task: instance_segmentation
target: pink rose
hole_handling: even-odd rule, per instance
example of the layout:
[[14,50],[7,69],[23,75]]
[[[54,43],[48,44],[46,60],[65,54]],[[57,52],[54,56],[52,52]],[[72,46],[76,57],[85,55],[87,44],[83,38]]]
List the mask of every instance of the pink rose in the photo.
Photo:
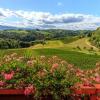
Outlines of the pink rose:
[[100,83],[100,77],[96,77],[95,80],[95,82]]
[[55,69],[60,65],[57,63],[56,63],[52,65],[52,68]]
[[4,83],[1,79],[0,84],[0,86],[4,86]]
[[11,80],[13,78],[14,74],[14,72],[13,72],[9,74],[4,74],[4,78],[7,80]]
[[54,65],[53,63],[51,70],[50,71],[51,73],[55,71],[53,70],[56,70],[59,66],[58,62],[57,64],[56,62]]
[[29,95],[33,93],[34,94],[36,90],[35,86],[34,88],[33,85],[29,85],[31,86],[26,87],[24,93],[25,95]]

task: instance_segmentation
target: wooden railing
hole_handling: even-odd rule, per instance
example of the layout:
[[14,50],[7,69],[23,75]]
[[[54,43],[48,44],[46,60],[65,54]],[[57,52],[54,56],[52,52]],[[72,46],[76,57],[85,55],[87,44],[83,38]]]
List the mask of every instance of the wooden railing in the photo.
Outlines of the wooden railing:
[[[70,98],[72,96],[73,99],[70,100],[99,100],[100,100],[100,84],[95,84],[92,86],[85,86],[81,84],[79,84],[75,87],[72,87],[71,89],[72,91],[72,95],[71,93]],[[24,94],[24,90],[14,89],[16,90],[12,89],[1,89],[0,92],[0,100],[34,100],[33,96],[25,96]],[[47,99],[40,99],[43,100],[53,100],[49,98]],[[69,100],[71,99],[67,99]]]
[[77,84],[79,85],[77,87],[79,88],[74,88],[76,87],[72,88],[74,95],[78,97],[78,99],[76,100],[80,99],[78,100],[81,100],[83,96],[83,100],[100,100],[100,84],[95,84],[92,86],[85,86],[81,84]]

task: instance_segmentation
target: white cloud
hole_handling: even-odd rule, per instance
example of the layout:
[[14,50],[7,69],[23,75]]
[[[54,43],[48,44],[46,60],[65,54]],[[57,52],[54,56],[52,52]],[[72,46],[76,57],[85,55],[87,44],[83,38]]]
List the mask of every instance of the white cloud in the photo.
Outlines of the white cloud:
[[19,10],[15,11],[13,10],[0,8],[0,24],[3,25],[7,25],[21,27],[26,27],[43,28],[52,28],[69,29],[96,29],[100,24],[100,16],[96,16],[83,14],[75,14],[71,13],[57,14],[52,14],[48,12],[41,12],[29,11]]
[[12,11],[8,9],[6,9],[0,8],[0,16],[5,17],[10,17],[14,15],[13,11]]

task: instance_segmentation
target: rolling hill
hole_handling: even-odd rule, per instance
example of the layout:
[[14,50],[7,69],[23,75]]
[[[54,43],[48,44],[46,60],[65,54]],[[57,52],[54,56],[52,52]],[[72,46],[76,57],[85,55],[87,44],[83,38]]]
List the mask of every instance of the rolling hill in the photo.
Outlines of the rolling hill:
[[[24,55],[26,57],[30,57],[31,55],[38,56],[44,55],[48,57],[48,56],[52,56],[54,55],[58,56],[63,59],[66,60],[71,63],[78,67],[82,68],[83,69],[87,69],[94,68],[96,62],[100,61],[100,53],[96,47],[92,45],[89,41],[89,38],[85,37],[80,37],[84,35],[80,34],[73,37],[73,34],[72,36],[68,36],[68,31],[65,32],[66,31],[58,30],[59,31],[55,33],[50,33],[50,30],[26,30],[12,30],[8,31],[8,30],[6,31],[1,31],[1,32],[0,36],[4,38],[4,41],[5,41],[6,38],[11,38],[11,40],[8,41],[7,44],[10,42],[11,44],[11,45],[15,45],[13,41],[11,42],[11,41],[13,39],[22,41],[26,43],[27,42],[34,42],[32,41],[34,37],[37,39],[40,39],[42,37],[44,39],[42,36],[45,36],[46,40],[45,39],[45,43],[41,43],[35,44],[29,47],[24,48],[10,49],[6,49],[0,50],[0,58],[2,59],[3,56],[9,54],[14,53],[18,53],[19,56]],[[5,42],[2,42],[1,42],[1,44],[3,43],[3,46]],[[64,32],[64,33],[61,34],[60,32]],[[34,36],[33,38],[30,37]],[[57,31],[57,30],[53,30],[56,31]],[[24,45],[26,45],[25,43]]]
[[93,45],[99,48],[100,48],[100,28],[99,28],[93,32],[91,36],[90,41]]

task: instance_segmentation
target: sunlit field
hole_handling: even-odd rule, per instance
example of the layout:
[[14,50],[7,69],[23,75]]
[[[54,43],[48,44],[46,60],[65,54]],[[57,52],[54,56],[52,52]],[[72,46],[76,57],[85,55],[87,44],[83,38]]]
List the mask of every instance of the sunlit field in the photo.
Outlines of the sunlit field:
[[97,63],[100,59],[100,56],[96,54],[87,54],[79,52],[73,51],[71,51],[59,49],[46,48],[44,49],[23,49],[9,50],[1,50],[0,52],[1,52],[0,54],[1,60],[3,56],[9,54],[11,54],[13,52],[18,53],[20,55],[29,56],[27,57],[34,56],[41,56],[39,55],[51,56],[55,55],[58,56],[63,59],[66,60],[71,63],[80,68],[85,69],[90,69],[95,67],[96,61]]

